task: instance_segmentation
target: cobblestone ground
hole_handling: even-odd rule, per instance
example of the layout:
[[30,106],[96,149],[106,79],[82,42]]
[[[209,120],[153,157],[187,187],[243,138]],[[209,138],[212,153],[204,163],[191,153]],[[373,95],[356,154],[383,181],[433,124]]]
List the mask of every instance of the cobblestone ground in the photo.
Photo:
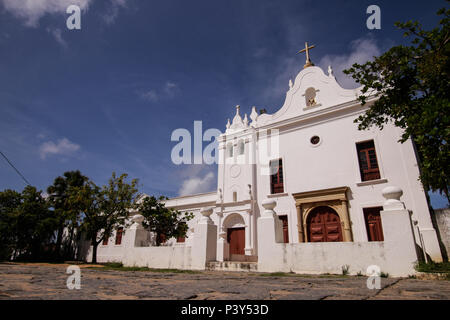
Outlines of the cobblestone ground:
[[23,264],[1,263],[0,268],[0,299],[163,299],[191,299],[195,300],[210,299],[289,299],[301,300],[338,299],[429,299],[446,300],[450,299],[450,282],[443,280],[424,280],[396,278],[381,278],[381,289],[369,290],[366,285],[366,277],[315,276],[271,276],[254,273],[201,272],[192,274],[188,273],[166,273],[143,271],[123,271],[107,270],[81,265],[81,290],[68,290],[66,284],[67,278],[66,269],[68,265],[60,264]]

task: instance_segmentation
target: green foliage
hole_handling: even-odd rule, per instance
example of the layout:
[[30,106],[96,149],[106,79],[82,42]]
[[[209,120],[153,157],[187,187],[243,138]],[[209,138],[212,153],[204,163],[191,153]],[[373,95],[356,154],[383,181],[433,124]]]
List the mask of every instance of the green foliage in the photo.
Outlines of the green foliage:
[[91,181],[80,187],[74,188],[71,194],[69,202],[72,207],[83,212],[84,217],[82,222],[81,227],[86,233],[88,237],[92,242],[93,248],[93,258],[92,262],[96,263],[97,246],[104,240],[108,238],[112,235],[113,231],[121,227],[126,228],[128,214],[130,210],[134,208],[136,196],[138,191],[137,189],[138,179],[133,179],[130,184],[125,181],[128,175],[123,173],[119,178],[113,173],[107,185],[100,187]]
[[16,238],[14,231],[16,224],[16,211],[21,202],[21,194],[13,190],[5,190],[0,193],[0,260],[5,260],[10,258],[13,252],[15,246]]
[[1,254],[0,258],[5,259],[9,259],[13,253],[15,258],[38,259],[47,254],[49,250],[51,242],[54,236],[54,232],[57,222],[53,214],[49,209],[49,205],[42,195],[42,192],[31,186],[26,186],[21,193],[10,190],[6,190],[0,193],[0,237],[2,244]]
[[188,229],[187,222],[194,217],[193,213],[183,213],[166,207],[163,201],[167,199],[166,197],[161,197],[158,199],[153,196],[143,198],[143,199],[138,208],[139,212],[143,215],[144,219],[142,226],[157,235],[156,240],[156,245],[159,247],[162,241],[160,235],[164,235],[166,239],[174,237],[185,237]]
[[[126,267],[121,263],[116,263],[112,262],[114,263],[105,263],[103,269],[109,270],[124,271],[142,271],[160,273],[180,273],[197,274],[202,272],[190,270],[174,269],[156,269],[145,267]],[[94,268],[97,269],[99,268]]]
[[[68,228],[70,235],[69,244],[65,251],[71,249],[70,245],[72,242],[74,231],[79,227],[79,223],[81,212],[70,204],[70,196],[74,189],[83,186],[88,180],[88,178],[84,176],[78,171],[69,171],[64,173],[62,177],[60,176],[55,179],[53,184],[46,189],[49,196],[48,200],[53,209],[54,214],[58,224],[57,229],[57,238],[55,246],[55,255],[57,259],[60,255],[60,249],[63,239],[64,228]],[[69,258],[67,255],[65,258]]]
[[431,262],[427,263],[423,262],[419,262],[415,265],[415,269],[420,272],[435,273],[445,273],[450,274],[450,262],[443,262],[439,263]]
[[437,14],[442,16],[438,26],[426,32],[418,22],[409,21],[405,23],[396,23],[397,27],[404,30],[404,37],[413,37],[410,46],[399,45],[392,48],[380,56],[364,64],[355,64],[344,72],[351,75],[355,80],[363,86],[362,93],[359,99],[363,105],[371,100],[372,95],[378,97],[366,112],[355,120],[360,130],[368,129],[373,126],[383,129],[384,124],[392,121],[396,127],[403,128],[402,143],[410,138],[414,141],[419,157],[419,164],[421,171],[420,180],[426,190],[438,191],[449,199],[449,188],[450,152],[448,143],[450,136],[450,31],[449,23],[450,9],[440,9]]

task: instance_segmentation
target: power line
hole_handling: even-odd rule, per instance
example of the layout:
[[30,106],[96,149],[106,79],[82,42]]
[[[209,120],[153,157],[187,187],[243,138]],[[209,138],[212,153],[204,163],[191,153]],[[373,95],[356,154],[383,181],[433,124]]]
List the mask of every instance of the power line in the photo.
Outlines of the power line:
[[16,168],[6,156],[6,155],[2,154],[4,153],[0,151],[0,153],[5,159],[9,164],[18,174],[25,182],[27,185],[31,185],[18,169]]

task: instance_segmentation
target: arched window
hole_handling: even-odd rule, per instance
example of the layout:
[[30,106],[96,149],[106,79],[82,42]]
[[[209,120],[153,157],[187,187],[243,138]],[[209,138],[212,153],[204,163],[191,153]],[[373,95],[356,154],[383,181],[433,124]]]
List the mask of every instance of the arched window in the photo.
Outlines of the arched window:
[[315,106],[317,104],[316,99],[316,91],[314,88],[310,87],[305,92],[305,94],[306,106],[309,107]]

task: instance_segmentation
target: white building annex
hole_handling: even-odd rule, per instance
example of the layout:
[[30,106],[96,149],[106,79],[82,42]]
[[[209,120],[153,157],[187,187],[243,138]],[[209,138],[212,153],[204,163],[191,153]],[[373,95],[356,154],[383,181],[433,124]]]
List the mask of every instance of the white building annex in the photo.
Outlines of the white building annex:
[[342,269],[348,269],[349,274],[366,273],[367,268],[373,264],[392,276],[405,276],[415,273],[414,264],[425,255],[436,262],[443,261],[438,239],[432,223],[425,193],[418,179],[419,175],[417,160],[412,142],[398,143],[402,131],[390,124],[382,130],[359,131],[353,121],[375,101],[375,97],[369,97],[367,105],[361,106],[357,98],[361,89],[346,90],[338,84],[330,66],[326,73],[307,59],[307,64],[289,85],[284,105],[274,114],[260,113],[253,107],[248,117],[237,105],[232,121],[228,120],[225,131],[219,138],[219,158],[217,188],[214,192],[170,199],[166,203],[167,207],[195,213],[195,218],[189,222],[189,229],[186,239],[171,239],[162,247],[152,247],[152,237],[140,224],[142,217],[138,213],[132,218],[135,223],[118,240],[98,245],[98,262],[120,261],[129,266],[147,266],[153,268],[248,270],[270,272],[323,273],[342,273]]

